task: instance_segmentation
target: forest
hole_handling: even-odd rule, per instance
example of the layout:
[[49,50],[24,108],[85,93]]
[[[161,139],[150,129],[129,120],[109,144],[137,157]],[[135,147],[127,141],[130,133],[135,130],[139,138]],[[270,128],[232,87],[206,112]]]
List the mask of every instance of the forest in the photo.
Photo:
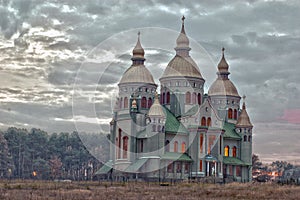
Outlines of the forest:
[[0,133],[0,178],[15,179],[35,179],[52,180],[59,179],[82,180],[91,180],[95,171],[99,169],[102,163],[92,155],[97,155],[103,160],[108,158],[107,152],[109,152],[109,145],[105,134],[97,133],[84,133],[84,140],[89,142],[89,149],[96,154],[91,155],[81,140],[82,132],[80,135],[76,132],[68,133],[66,132],[49,134],[42,130],[34,128],[30,130],[12,127]]

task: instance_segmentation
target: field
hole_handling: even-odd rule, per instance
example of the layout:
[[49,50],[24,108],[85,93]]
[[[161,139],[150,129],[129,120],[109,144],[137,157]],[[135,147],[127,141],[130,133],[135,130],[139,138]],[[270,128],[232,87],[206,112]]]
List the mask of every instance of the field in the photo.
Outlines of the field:
[[7,199],[11,200],[20,199],[32,200],[57,199],[61,200],[70,199],[74,200],[115,199],[157,199],[161,200],[166,199],[300,199],[300,186],[294,186],[280,185],[268,183],[258,184],[260,183],[250,183],[244,184],[234,183],[222,185],[212,184],[188,183],[183,183],[166,186],[160,186],[156,183],[134,183],[114,183],[92,182],[57,182],[49,181],[9,180],[0,180],[0,199],[3,200]]

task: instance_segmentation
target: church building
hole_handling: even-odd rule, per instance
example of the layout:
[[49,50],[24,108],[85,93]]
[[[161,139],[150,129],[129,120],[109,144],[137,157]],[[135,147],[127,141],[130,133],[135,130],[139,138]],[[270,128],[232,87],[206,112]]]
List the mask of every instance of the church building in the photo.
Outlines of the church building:
[[[252,160],[252,131],[253,127],[246,110],[245,95],[241,103],[241,97],[234,84],[229,78],[229,67],[224,54],[225,49],[223,47],[220,61],[217,66],[216,79],[209,89],[207,94],[204,93],[204,85],[205,81],[198,66],[190,55],[189,40],[185,32],[183,16],[181,31],[176,41],[174,56],[168,64],[159,80],[156,84],[151,73],[145,64],[145,52],[142,46],[139,33],[136,45],[132,52],[132,64],[124,73],[118,84],[119,92],[112,120],[110,124],[110,160],[96,173],[109,175],[114,178],[122,178],[166,181],[171,180],[200,179],[210,177],[229,179],[240,182],[251,182]],[[156,91],[159,83],[160,92]]]

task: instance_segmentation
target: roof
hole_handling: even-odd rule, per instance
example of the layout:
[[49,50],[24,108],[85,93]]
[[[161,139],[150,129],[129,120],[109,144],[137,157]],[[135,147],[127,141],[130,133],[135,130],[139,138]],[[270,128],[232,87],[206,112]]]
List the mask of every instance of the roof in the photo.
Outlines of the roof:
[[165,128],[165,132],[174,133],[183,133],[187,134],[188,132],[188,131],[185,127],[168,109],[164,107],[164,108],[166,112],[166,117]]
[[[239,127],[253,127],[253,125],[251,124],[249,116],[246,110],[245,102],[243,102],[242,110],[238,118],[236,126]],[[245,99],[245,95],[243,98]]]
[[113,162],[111,160],[107,162],[97,171],[96,171],[95,175],[100,175],[107,174],[112,168],[112,166]]
[[223,128],[225,131],[225,133],[223,137],[225,138],[236,139],[241,139],[241,138],[235,131],[235,124],[230,123],[226,122],[225,122],[223,126]]
[[218,68],[219,72],[228,72],[229,66],[225,58],[224,54],[225,48],[222,48],[222,57],[218,65]]
[[164,72],[161,78],[172,77],[184,76],[185,77],[192,77],[201,78],[202,80],[202,76],[197,65],[193,59],[189,56],[184,57],[179,55],[176,55],[169,63]]
[[139,169],[147,162],[148,158],[140,158],[142,159],[137,159],[134,163],[128,166],[125,170],[125,172],[133,173],[138,172]]
[[120,81],[120,84],[125,83],[146,83],[155,84],[154,81],[153,77],[149,70],[143,65],[142,64],[140,65],[133,65],[125,71]]
[[205,157],[205,161],[218,161],[218,159],[211,155],[206,155]]
[[236,88],[232,82],[228,79],[223,79],[219,77],[215,81],[210,87],[208,93],[209,96],[223,95],[228,96],[235,96],[240,97]]
[[161,159],[164,160],[182,161],[191,162],[193,161],[191,157],[184,153],[169,152],[165,152],[165,154],[161,156]]
[[246,163],[239,159],[235,157],[231,157],[223,156],[223,163],[229,165],[247,165]]
[[166,115],[163,108],[158,99],[158,96],[156,92],[154,103],[151,106],[148,113],[148,116],[158,116],[165,117]]

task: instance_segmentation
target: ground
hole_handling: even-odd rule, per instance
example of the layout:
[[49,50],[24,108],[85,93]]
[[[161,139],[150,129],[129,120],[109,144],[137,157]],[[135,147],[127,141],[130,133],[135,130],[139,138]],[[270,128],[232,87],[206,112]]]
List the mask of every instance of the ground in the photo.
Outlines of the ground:
[[238,183],[234,183],[222,185],[217,184],[183,183],[166,186],[160,186],[156,183],[114,183],[92,182],[56,182],[52,181],[6,180],[0,180],[0,199],[2,200],[29,199],[41,200],[47,199],[51,200],[62,199],[82,200],[107,199],[157,199],[161,200],[166,199],[299,199],[300,190],[300,186],[291,186],[268,183],[248,183],[244,184]]

